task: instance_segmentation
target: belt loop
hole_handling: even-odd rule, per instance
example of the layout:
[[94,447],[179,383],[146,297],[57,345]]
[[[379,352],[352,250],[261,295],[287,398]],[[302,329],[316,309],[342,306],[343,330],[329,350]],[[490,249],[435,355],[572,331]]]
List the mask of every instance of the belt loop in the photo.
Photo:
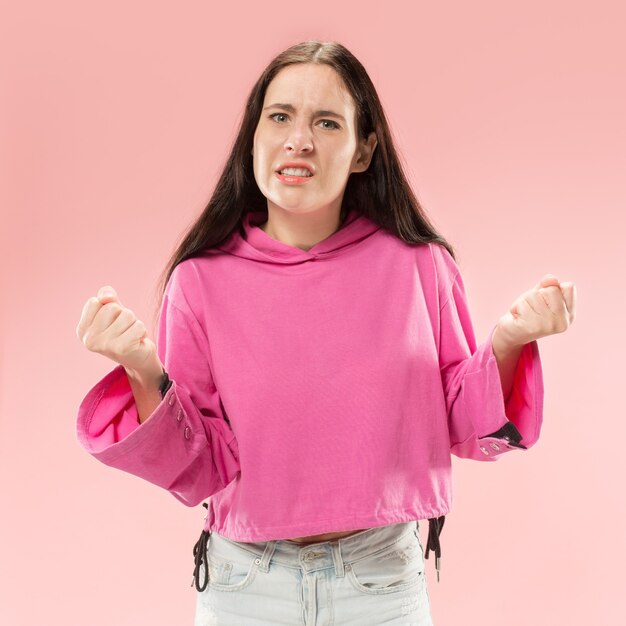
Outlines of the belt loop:
[[277,540],[269,540],[266,545],[262,556],[259,562],[259,569],[264,572],[267,572],[269,569],[269,564],[276,548]]
[[332,554],[335,567],[336,576],[339,578],[343,578],[345,575],[344,563],[340,549],[339,541],[337,540],[335,541],[331,541],[330,544],[332,550]]

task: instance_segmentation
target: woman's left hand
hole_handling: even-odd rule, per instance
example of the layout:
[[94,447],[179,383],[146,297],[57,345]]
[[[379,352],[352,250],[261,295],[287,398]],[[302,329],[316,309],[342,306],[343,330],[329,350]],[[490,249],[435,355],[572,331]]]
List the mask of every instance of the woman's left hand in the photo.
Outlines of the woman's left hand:
[[517,298],[511,307],[510,311],[501,317],[498,322],[498,332],[505,343],[511,346],[523,345],[537,339],[567,330],[575,318],[576,298],[576,289],[573,282],[560,282],[557,277],[551,274],[546,274],[534,287]]

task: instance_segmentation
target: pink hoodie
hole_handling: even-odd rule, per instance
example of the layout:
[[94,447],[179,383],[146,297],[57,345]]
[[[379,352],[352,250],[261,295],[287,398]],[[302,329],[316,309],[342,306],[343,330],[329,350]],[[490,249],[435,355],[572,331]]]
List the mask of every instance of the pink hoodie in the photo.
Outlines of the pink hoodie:
[[494,461],[512,450],[526,450],[539,440],[543,408],[543,380],[537,341],[525,345],[516,370],[512,392],[505,403],[491,339],[495,324],[484,342],[477,346],[463,281],[456,262],[441,244],[409,245],[353,210],[339,230],[306,251],[273,239],[258,227],[266,212],[246,213],[242,225],[220,246],[177,265],[166,288],[157,335],[158,354],[173,383],[161,403],[143,424],[139,424],[134,399],[123,366],[116,366],[87,393],[78,410],[77,437],[87,451],[102,462],[145,479],[165,489],[188,507],[208,499],[204,529],[241,542],[256,542],[375,527],[422,519],[434,522],[435,532],[429,534],[428,547],[440,554],[438,538],[445,516],[451,509],[451,454],[479,461]]

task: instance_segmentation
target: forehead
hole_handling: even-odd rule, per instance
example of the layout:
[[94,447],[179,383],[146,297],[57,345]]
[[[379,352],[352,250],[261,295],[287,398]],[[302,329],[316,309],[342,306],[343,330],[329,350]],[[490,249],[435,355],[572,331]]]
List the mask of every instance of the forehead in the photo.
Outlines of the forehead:
[[325,64],[301,63],[288,66],[279,71],[270,83],[267,88],[264,100],[265,105],[275,102],[291,103],[298,109],[302,107],[323,108],[341,108],[345,112],[354,111],[354,103],[339,74],[331,67]]

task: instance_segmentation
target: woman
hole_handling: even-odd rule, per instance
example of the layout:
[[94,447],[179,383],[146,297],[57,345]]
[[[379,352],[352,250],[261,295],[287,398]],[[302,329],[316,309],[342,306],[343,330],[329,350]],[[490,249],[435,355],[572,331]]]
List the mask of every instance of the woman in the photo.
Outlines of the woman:
[[[377,93],[360,61],[339,43],[310,41],[288,48],[268,65],[249,96],[239,134],[210,201],[175,252],[164,275],[156,346],[148,337],[144,325],[120,301],[112,287],[105,287],[86,303],[77,332],[89,350],[106,355],[119,364],[91,389],[79,408],[77,431],[81,444],[99,460],[161,486],[189,507],[208,499],[204,528],[193,549],[197,595],[196,624],[432,624],[423,558],[433,549],[439,577],[440,533],[451,502],[451,455],[492,462],[508,451],[529,449],[538,439],[542,421],[543,385],[537,338],[564,330],[573,318],[573,287],[549,276],[522,296],[477,347],[463,281],[451,247],[430,223],[406,182]],[[430,520],[425,556],[418,530],[418,519]]]

